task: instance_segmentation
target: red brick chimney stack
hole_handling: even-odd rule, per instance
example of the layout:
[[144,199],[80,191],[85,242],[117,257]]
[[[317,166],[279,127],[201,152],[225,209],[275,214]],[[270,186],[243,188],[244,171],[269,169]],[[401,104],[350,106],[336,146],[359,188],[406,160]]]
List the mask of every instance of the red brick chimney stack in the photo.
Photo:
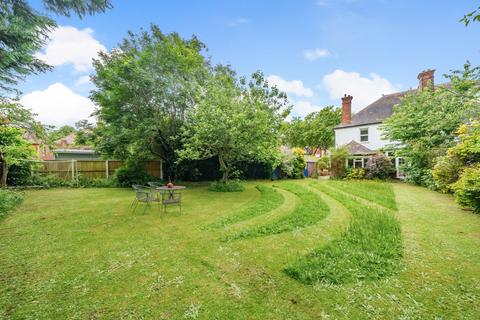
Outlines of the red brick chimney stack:
[[423,71],[419,73],[418,78],[419,82],[418,91],[422,91],[427,87],[434,91],[434,74],[435,70],[433,69],[429,69]]
[[346,94],[341,98],[342,102],[342,109],[341,124],[345,125],[351,123],[351,104],[353,97],[350,95],[346,95]]

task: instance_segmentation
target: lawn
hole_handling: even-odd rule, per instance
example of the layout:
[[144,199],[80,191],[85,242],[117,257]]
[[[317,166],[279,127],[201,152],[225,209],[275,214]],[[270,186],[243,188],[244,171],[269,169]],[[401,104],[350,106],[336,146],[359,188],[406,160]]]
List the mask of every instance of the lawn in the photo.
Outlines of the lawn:
[[308,179],[299,181],[248,181],[245,193],[217,193],[208,191],[206,185],[193,184],[185,191],[182,215],[172,206],[163,217],[155,206],[143,214],[141,209],[133,213],[128,209],[134,193],[126,189],[57,189],[28,191],[22,205],[0,222],[0,318],[13,319],[341,319],[480,319],[480,216],[458,208],[451,197],[402,183],[318,181]]

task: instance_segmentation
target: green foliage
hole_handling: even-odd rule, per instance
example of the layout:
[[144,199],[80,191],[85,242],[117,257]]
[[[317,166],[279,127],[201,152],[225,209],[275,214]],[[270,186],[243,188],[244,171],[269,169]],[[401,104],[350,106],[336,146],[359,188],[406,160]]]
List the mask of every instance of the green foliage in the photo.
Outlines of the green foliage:
[[346,180],[365,179],[365,174],[366,176],[365,169],[361,168],[360,168],[347,168],[345,178]]
[[23,194],[22,193],[0,188],[0,220],[11,210],[13,209],[22,202],[23,198]]
[[472,22],[480,22],[480,5],[477,9],[464,15],[464,17],[459,21],[462,22],[467,26],[467,28],[471,21]]
[[345,206],[352,213],[352,220],[348,229],[341,237],[314,251],[305,257],[285,268],[285,272],[293,278],[303,283],[308,284],[324,283],[329,284],[344,284],[362,281],[371,281],[378,280],[397,273],[400,269],[401,260],[403,253],[400,224],[392,214],[360,203],[335,191],[326,188],[319,184],[315,184],[316,187]]
[[293,155],[291,159],[292,169],[291,176],[290,174],[289,178],[297,179],[301,179],[304,178],[304,172],[306,165],[305,153],[303,149],[299,148],[294,148],[293,151]]
[[149,31],[143,31],[138,34],[130,32],[119,46],[119,50],[100,54],[100,58],[94,62],[95,73],[91,78],[97,89],[93,91],[91,98],[99,107],[97,114],[98,120],[95,133],[98,137],[96,147],[102,154],[118,159],[131,159],[143,160],[160,157],[164,162],[164,171],[167,176],[175,176],[177,157],[175,151],[182,148],[180,134],[187,113],[199,103],[201,90],[210,73],[209,61],[201,55],[206,46],[194,36],[190,39],[182,39],[178,33],[163,34],[157,25],[152,25]]
[[457,133],[458,138],[459,142],[447,151],[453,156],[457,157],[461,160],[466,164],[472,164],[480,162],[480,120],[473,120],[467,124],[463,124],[458,128]]
[[331,154],[330,158],[331,164],[331,173],[332,177],[337,178],[342,178],[345,176],[346,170],[346,161],[349,155],[348,150],[343,147],[339,147],[341,148],[336,148],[331,150]]
[[245,188],[244,184],[239,180],[233,179],[235,180],[220,181],[212,182],[209,186],[208,190],[210,191],[217,192],[242,192],[246,189]]
[[286,142],[290,145],[296,147],[307,147],[326,150],[334,145],[334,133],[333,128],[340,123],[341,114],[341,110],[333,106],[327,106],[316,112],[309,113],[302,121],[300,118],[295,118],[287,125],[286,132]]
[[132,160],[128,160],[122,167],[116,170],[115,174],[113,178],[117,186],[122,187],[130,187],[134,184],[146,185],[150,181],[154,181],[158,179],[151,176],[147,172],[141,162]]
[[457,126],[479,116],[480,104],[478,99],[480,74],[480,67],[472,68],[468,62],[462,71],[454,71],[448,77],[451,83],[451,88],[436,87],[434,91],[426,90],[405,96],[399,104],[394,107],[393,115],[382,124],[385,138],[391,141],[397,141],[402,145],[402,149],[397,154],[405,159],[404,172],[408,181],[430,187],[435,187],[431,172],[437,157],[445,155],[447,149],[455,144]]
[[[13,88],[19,81],[24,79],[27,75],[41,73],[51,69],[51,67],[35,56],[45,44],[47,42],[49,33],[56,25],[55,21],[50,18],[47,14],[40,13],[29,5],[26,0],[3,0],[0,6],[0,43],[2,43],[2,48],[0,51],[0,91],[19,91]],[[102,12],[111,7],[110,0],[42,0],[47,11],[66,16],[70,16],[71,13],[75,13],[80,17],[98,12]]]
[[395,167],[392,162],[390,158],[385,155],[381,153],[378,153],[370,157],[365,166],[366,170],[366,178],[371,179],[377,179],[384,180],[389,179],[396,173]]
[[463,206],[473,208],[475,212],[480,212],[480,164],[475,165],[475,166],[464,169],[458,181],[453,184],[452,187],[455,192],[455,198],[458,203]]
[[271,211],[277,208],[284,203],[284,197],[277,191],[273,188],[269,186],[261,185],[257,185],[256,188],[260,193],[260,199],[252,205],[248,207],[229,216],[220,219],[211,224],[207,225],[207,228],[218,228],[243,221],[262,215]]
[[223,174],[222,180],[227,181],[235,164],[240,161],[258,161],[276,166],[280,161],[280,127],[288,112],[282,111],[287,107],[286,95],[275,88],[270,88],[260,72],[254,73],[248,83],[244,78],[237,81],[235,74],[230,68],[220,66],[215,69],[214,75],[204,84],[204,91],[199,97],[198,106],[189,112],[187,122],[182,134],[183,148],[177,152],[181,160],[197,160],[218,157],[220,168]]
[[451,184],[455,183],[458,179],[464,164],[458,157],[449,154],[442,157],[437,158],[437,161],[432,171],[432,173],[435,183],[436,188],[440,191],[445,193],[452,192]]
[[319,158],[316,163],[318,169],[322,170],[326,170],[329,169],[330,159],[328,156],[323,156]]
[[364,181],[355,181],[354,183],[347,181],[328,181],[325,185],[336,189],[340,192],[345,192],[364,199],[371,202],[375,203],[392,210],[397,210],[394,191],[391,184],[382,182],[374,181],[362,180]]
[[76,132],[75,128],[69,125],[63,125],[57,129],[55,128],[51,128],[48,133],[48,139],[50,144],[54,144],[56,141],[69,135]]
[[0,183],[0,187],[6,187],[7,182],[9,167],[19,163],[21,159],[27,159],[33,156],[33,150],[28,142],[23,138],[24,130],[17,127],[0,125],[0,170],[1,174]]
[[327,216],[330,211],[328,206],[316,195],[300,185],[291,183],[282,183],[279,187],[294,194],[300,198],[300,203],[291,214],[263,225],[244,230],[239,232],[222,238],[225,241],[267,236],[291,231],[304,228],[316,224]]

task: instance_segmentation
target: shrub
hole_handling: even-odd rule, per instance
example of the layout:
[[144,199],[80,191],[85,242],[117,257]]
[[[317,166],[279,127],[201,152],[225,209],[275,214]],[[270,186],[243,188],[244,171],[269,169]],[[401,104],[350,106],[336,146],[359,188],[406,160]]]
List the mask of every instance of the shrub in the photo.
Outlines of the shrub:
[[305,153],[303,149],[299,148],[294,148],[292,155],[284,158],[280,166],[281,171],[283,176],[287,178],[295,179],[299,179],[304,178],[304,172],[306,165]]
[[346,170],[346,160],[348,157],[348,151],[345,147],[342,147],[331,150],[331,173],[332,177],[337,178],[342,178],[345,176]]
[[0,189],[0,219],[5,216],[8,212],[20,204],[23,199],[23,195],[19,192],[12,191],[7,189]]
[[453,192],[451,185],[457,181],[459,177],[461,171],[464,165],[462,161],[456,156],[450,155],[446,155],[448,156],[441,157],[437,159],[437,162],[432,171],[432,175],[434,179],[436,188],[442,192],[446,193],[449,192]]
[[245,189],[244,184],[239,180],[230,180],[226,181],[218,181],[211,183],[208,189],[209,190],[215,192],[243,192]]
[[316,163],[318,169],[322,170],[326,170],[329,169],[329,157],[327,156],[323,156],[319,158]]
[[473,208],[475,212],[480,212],[480,163],[475,166],[471,167],[465,169],[460,176],[458,181],[452,185],[452,187],[455,193],[455,198],[458,203],[463,206]]
[[362,168],[350,168],[346,170],[346,174],[345,179],[349,180],[354,179],[364,179],[366,174],[364,169]]
[[301,179],[304,178],[304,172],[306,165],[305,153],[303,149],[299,148],[294,148],[293,151],[292,165],[293,169],[291,176],[291,178],[297,179]]
[[120,187],[129,187],[134,184],[138,184],[143,185],[150,181],[159,180],[149,174],[148,174],[141,162],[137,161],[127,160],[124,165],[115,172],[114,179],[116,185]]
[[391,159],[385,155],[381,153],[377,153],[368,160],[366,164],[366,177],[369,179],[378,179],[385,180],[391,178],[395,173],[395,168],[391,161]]

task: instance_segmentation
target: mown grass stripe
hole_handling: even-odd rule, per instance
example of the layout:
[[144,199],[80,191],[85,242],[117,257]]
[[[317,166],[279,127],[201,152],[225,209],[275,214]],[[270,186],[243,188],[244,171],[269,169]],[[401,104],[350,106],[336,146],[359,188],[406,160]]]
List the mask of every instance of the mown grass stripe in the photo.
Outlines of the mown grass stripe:
[[229,235],[222,237],[221,240],[224,241],[259,237],[282,233],[307,227],[316,223],[326,217],[330,211],[328,206],[323,202],[319,196],[314,194],[304,187],[293,183],[282,183],[279,187],[294,194],[300,198],[300,203],[291,214],[287,215],[269,223],[259,226],[251,228]]
[[276,209],[283,204],[285,200],[283,196],[276,190],[270,186],[262,185],[255,186],[260,193],[260,199],[253,205],[245,209],[235,213],[227,217],[224,217],[214,222],[207,225],[206,228],[211,229],[220,228],[232,224],[244,221],[264,214]]
[[352,213],[352,219],[348,230],[339,238],[301,258],[296,262],[288,266],[283,270],[291,277],[305,284],[325,283],[330,284],[343,284],[361,281],[374,281],[397,273],[400,269],[403,252],[400,225],[399,221],[389,211],[370,207],[359,203],[353,199],[344,196],[320,183],[315,183],[313,186],[345,206]]
[[357,196],[368,201],[373,202],[380,205],[395,211],[397,211],[397,208],[393,186],[389,183],[373,181],[329,181],[324,183],[328,184],[327,185],[340,190],[347,193]]

